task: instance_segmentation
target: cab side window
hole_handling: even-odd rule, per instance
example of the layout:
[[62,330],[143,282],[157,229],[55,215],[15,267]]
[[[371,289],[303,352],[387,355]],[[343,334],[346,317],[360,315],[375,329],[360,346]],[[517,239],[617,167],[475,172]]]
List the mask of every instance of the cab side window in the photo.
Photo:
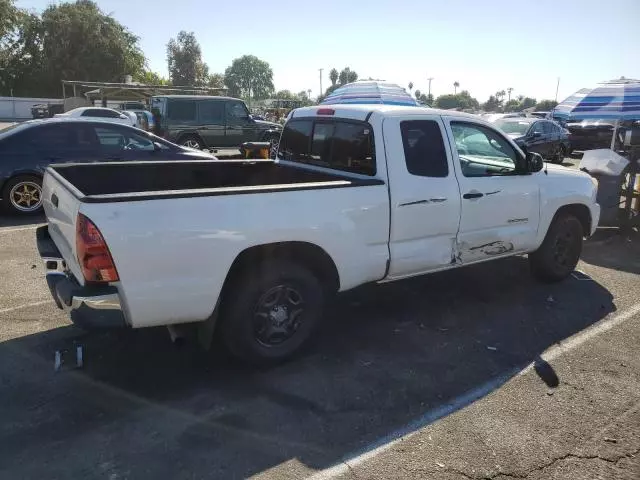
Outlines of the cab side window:
[[515,174],[520,156],[512,145],[496,131],[482,125],[463,122],[452,122],[451,127],[462,172],[465,177],[477,177]]
[[427,177],[448,177],[448,162],[442,134],[440,127],[436,121],[430,120],[411,120],[409,121],[402,121],[400,125],[405,157],[405,161],[408,172],[413,175]]

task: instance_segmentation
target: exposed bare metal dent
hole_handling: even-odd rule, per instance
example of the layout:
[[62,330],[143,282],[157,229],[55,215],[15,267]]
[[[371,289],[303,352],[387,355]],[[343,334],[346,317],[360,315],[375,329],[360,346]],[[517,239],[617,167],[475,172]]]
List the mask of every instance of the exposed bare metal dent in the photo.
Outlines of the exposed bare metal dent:
[[469,250],[472,251],[478,250],[482,253],[488,255],[497,255],[501,254],[506,253],[513,250],[515,246],[510,242],[497,241],[493,242],[474,247],[470,247]]

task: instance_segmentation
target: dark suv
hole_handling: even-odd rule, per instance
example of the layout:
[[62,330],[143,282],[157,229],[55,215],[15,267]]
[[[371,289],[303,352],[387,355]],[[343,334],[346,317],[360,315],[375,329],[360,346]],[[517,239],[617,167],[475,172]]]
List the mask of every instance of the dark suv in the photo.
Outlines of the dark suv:
[[156,119],[157,134],[172,142],[188,147],[200,149],[235,148],[246,142],[270,141],[275,149],[283,127],[275,123],[253,119],[243,100],[228,97],[169,95],[167,96],[154,96],[151,100],[151,109]]

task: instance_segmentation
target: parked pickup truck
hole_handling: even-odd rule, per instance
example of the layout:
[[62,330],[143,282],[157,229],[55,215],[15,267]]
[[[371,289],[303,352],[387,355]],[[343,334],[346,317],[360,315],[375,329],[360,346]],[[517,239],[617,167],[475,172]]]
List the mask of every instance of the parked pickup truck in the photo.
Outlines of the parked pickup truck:
[[307,341],[322,318],[323,307],[332,294],[372,282],[387,282],[510,256],[528,253],[533,275],[545,281],[560,281],[572,272],[580,256],[583,238],[595,232],[601,210],[596,201],[597,184],[587,174],[560,166],[544,164],[539,154],[526,154],[509,138],[477,116],[427,108],[371,105],[302,108],[291,112],[282,134],[276,160],[246,161],[139,162],[53,165],[44,176],[43,198],[48,224],[38,231],[38,246],[48,268],[47,279],[57,305],[70,311],[71,320],[85,327],[123,326],[136,328],[199,322],[200,332],[218,333],[232,353],[251,362],[275,361],[291,356]]

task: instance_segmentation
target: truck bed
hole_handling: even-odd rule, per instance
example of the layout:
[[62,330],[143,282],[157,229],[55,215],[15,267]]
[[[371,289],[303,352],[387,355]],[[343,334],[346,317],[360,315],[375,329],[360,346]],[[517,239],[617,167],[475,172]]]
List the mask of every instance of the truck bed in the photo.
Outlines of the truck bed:
[[363,180],[334,173],[327,173],[278,163],[272,160],[236,160],[230,161],[207,160],[186,162],[119,162],[55,165],[48,168],[52,174],[83,202],[96,203],[118,201],[128,201],[191,196],[201,196],[288,190],[347,187],[380,184],[384,182],[376,179]]

